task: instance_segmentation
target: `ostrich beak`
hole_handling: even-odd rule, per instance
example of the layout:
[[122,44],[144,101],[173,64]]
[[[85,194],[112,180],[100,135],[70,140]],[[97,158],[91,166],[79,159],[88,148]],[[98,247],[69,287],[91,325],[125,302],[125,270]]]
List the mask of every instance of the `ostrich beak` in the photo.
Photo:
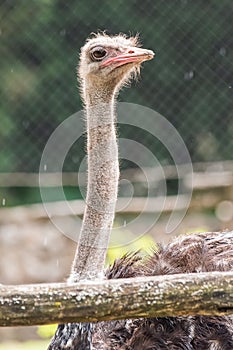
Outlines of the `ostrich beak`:
[[155,55],[153,51],[136,47],[131,47],[129,48],[128,48],[126,53],[117,55],[117,56],[108,58],[101,63],[101,67],[106,67],[112,64],[119,66],[129,63],[134,63],[132,62],[141,63],[145,61],[153,59],[154,55]]

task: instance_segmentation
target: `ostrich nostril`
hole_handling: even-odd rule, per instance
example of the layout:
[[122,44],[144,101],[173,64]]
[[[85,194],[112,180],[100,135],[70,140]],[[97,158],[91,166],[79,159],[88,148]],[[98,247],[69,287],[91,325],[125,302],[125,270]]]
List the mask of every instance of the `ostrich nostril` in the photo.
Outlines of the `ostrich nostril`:
[[133,54],[135,52],[133,50],[129,50],[128,52],[129,54]]

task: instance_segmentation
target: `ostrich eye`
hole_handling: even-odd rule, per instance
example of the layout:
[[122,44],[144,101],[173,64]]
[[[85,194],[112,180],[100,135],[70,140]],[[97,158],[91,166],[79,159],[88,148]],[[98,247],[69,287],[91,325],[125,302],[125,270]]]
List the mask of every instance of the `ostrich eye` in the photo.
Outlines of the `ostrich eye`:
[[105,49],[101,47],[96,47],[98,48],[94,48],[91,53],[91,58],[96,61],[99,61],[103,59],[107,54],[107,53],[106,49]]

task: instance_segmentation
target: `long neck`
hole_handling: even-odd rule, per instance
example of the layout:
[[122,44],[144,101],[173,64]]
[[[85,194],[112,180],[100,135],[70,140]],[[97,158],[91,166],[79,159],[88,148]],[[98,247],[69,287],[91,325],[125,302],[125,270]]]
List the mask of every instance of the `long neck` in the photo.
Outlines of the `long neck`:
[[86,201],[86,206],[78,246],[71,273],[72,281],[77,281],[81,279],[99,278],[103,273],[107,249],[114,218],[115,206],[117,198],[119,171],[118,158],[118,151],[115,127],[114,104],[114,93],[110,94],[105,92],[101,95],[100,90],[97,89],[98,93],[89,86],[88,93],[85,97],[86,105],[87,131],[88,174],[88,183]]

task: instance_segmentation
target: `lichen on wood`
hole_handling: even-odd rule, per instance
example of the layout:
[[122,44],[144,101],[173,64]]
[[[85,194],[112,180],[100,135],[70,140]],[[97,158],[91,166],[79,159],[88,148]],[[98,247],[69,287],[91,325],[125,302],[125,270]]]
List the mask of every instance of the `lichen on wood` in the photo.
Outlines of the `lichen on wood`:
[[144,317],[159,317],[185,315],[226,315],[233,314],[233,272],[209,272],[197,274],[183,274],[110,280],[100,281],[87,281],[75,284],[62,283],[58,284],[45,284],[12,286],[0,285],[0,326],[23,326],[73,322],[92,322],[104,320],[111,320]]

